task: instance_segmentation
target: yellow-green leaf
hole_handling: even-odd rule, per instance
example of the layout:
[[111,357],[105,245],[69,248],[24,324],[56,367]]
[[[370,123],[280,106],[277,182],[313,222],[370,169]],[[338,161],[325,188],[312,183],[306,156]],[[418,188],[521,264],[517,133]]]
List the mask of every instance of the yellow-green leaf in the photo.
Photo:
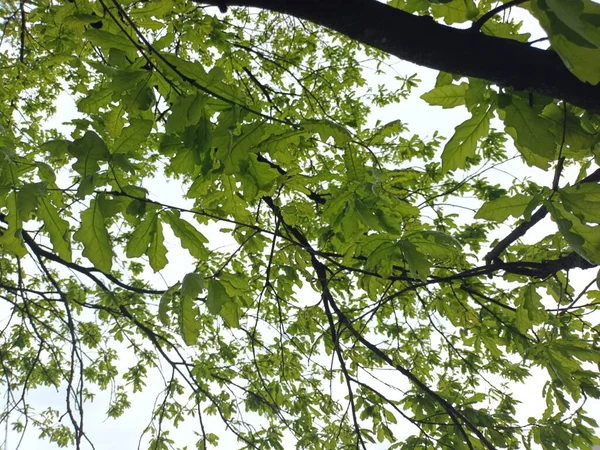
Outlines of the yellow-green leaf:
[[542,297],[536,290],[536,286],[532,284],[529,284],[519,291],[519,295],[516,300],[516,325],[520,332],[525,333],[534,325],[539,324],[548,316],[541,301]]
[[153,124],[152,120],[131,119],[129,126],[123,129],[119,137],[115,142],[112,153],[128,153],[134,151],[139,150],[140,146],[145,142],[152,129]]
[[214,314],[216,315],[220,313],[223,306],[226,303],[230,300],[225,288],[219,280],[214,279],[210,279],[208,283],[208,293],[206,305],[210,313]]
[[80,227],[73,236],[74,239],[82,243],[84,247],[83,255],[91,261],[95,267],[105,272],[110,272],[112,265],[112,260],[113,254],[111,241],[105,223],[105,219],[96,200],[92,200],[89,207],[81,215],[81,223]]
[[139,257],[146,253],[151,239],[151,231],[154,225],[154,222],[156,215],[154,215],[145,217],[134,229],[126,248],[126,256],[130,258]]
[[587,222],[600,223],[600,185],[593,183],[585,183],[579,185],[567,187],[559,190],[558,193],[565,208],[574,214],[583,222]]
[[196,343],[199,336],[200,328],[200,324],[198,320],[198,309],[194,302],[193,298],[185,296],[183,296],[181,300],[181,304],[179,316],[180,326],[180,332],[186,345],[193,345]]
[[149,259],[150,265],[155,272],[157,272],[165,267],[168,263],[167,254],[167,250],[164,244],[164,238],[162,230],[162,224],[158,213],[154,217],[152,226],[150,232],[150,239],[149,246],[147,250],[147,254]]
[[204,290],[204,278],[201,274],[197,273],[189,273],[185,275],[182,281],[181,288],[181,292],[182,296],[192,298],[196,298],[201,291]]
[[441,106],[444,108],[450,108],[465,104],[465,95],[469,87],[469,84],[464,82],[458,85],[452,84],[448,84],[437,87],[422,95],[421,98],[431,105]]
[[44,229],[48,234],[54,250],[60,258],[71,263],[72,257],[70,243],[68,232],[69,228],[69,222],[60,217],[58,209],[51,203],[47,197],[40,197],[37,212],[37,216],[41,219],[44,224]]
[[17,193],[12,193],[7,196],[6,205],[9,211],[6,217],[6,222],[8,225],[8,229],[3,230],[0,234],[0,248],[5,250],[19,257],[23,257],[28,253],[24,245],[21,232],[22,230],[22,222],[17,211]]
[[442,170],[446,172],[457,169],[464,168],[467,159],[475,156],[477,144],[479,140],[488,134],[489,130],[490,120],[493,114],[491,107],[486,110],[478,110],[474,111],[472,117],[456,127],[455,132],[444,148],[442,155]]
[[169,224],[175,236],[179,238],[182,246],[187,249],[192,256],[196,258],[205,258],[208,256],[208,252],[204,245],[208,241],[205,236],[196,229],[192,224],[181,218],[175,212],[170,211],[165,214],[166,222]]
[[505,221],[510,216],[517,218],[521,216],[533,198],[532,196],[522,194],[518,194],[512,197],[501,197],[491,201],[485,202],[476,214],[475,218],[491,220],[499,223]]
[[219,313],[227,325],[233,328],[239,328],[240,325],[239,320],[240,311],[239,310],[239,306],[233,301],[226,301],[223,305]]
[[430,261],[422,253],[418,251],[414,244],[406,240],[399,240],[398,244],[410,271],[413,276],[425,282],[430,273],[431,265]]
[[[596,40],[596,34],[584,32],[584,36],[563,22],[556,13],[546,7],[546,0],[537,0],[530,3],[530,10],[547,33],[550,41],[551,47],[560,57],[568,69],[578,78],[593,85],[600,83],[600,49],[596,44],[592,44],[589,40]],[[570,23],[574,20],[581,21],[581,15],[574,19],[575,15],[571,14]],[[585,7],[594,6],[593,2],[586,0]],[[586,30],[591,29],[585,24],[581,24]],[[570,2],[578,2],[578,0],[567,0]],[[567,9],[573,8],[567,5]],[[593,12],[590,16],[596,16]],[[564,5],[568,2],[564,0]],[[555,5],[560,5],[557,1]],[[582,29],[578,26],[574,28]]]
[[122,32],[115,34],[102,30],[90,28],[85,31],[84,36],[86,38],[93,44],[101,48],[107,49],[107,50],[112,48],[121,50],[132,53],[137,51],[137,49],[132,38],[131,39]]

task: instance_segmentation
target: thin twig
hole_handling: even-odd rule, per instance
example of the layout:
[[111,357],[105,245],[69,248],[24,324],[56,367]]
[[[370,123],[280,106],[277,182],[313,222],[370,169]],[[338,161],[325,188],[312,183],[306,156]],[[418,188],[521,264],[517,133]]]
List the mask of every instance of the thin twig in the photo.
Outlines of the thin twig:
[[495,8],[494,8],[486,13],[476,21],[471,26],[470,30],[474,31],[478,31],[482,28],[485,23],[495,15],[507,9],[519,5],[529,0],[513,0],[506,3],[502,4]]

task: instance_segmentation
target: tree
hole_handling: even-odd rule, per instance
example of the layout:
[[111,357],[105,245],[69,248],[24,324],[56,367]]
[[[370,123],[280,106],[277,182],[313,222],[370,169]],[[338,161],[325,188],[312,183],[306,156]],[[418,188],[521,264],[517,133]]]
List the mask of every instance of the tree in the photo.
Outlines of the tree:
[[[214,1],[214,5],[186,0],[70,0],[59,2],[19,0],[0,3],[3,18],[1,47],[0,272],[4,316],[0,353],[1,380],[7,393],[2,419],[19,433],[33,426],[44,437],[64,447],[90,448],[83,415],[99,391],[111,390],[107,415],[117,420],[130,406],[131,393],[144,390],[150,372],[167,367],[165,387],[151,414],[145,444],[151,449],[216,447],[220,436],[207,424],[215,415],[237,439],[239,448],[334,448],[455,449],[588,449],[599,440],[597,422],[586,411],[586,400],[600,398],[600,340],[599,336],[600,188],[600,5],[589,0],[477,0],[391,0],[387,5],[373,0],[284,0]],[[371,109],[402,102],[420,82],[414,76],[397,76],[395,85],[375,86],[363,70],[368,65],[380,74],[390,59],[388,53],[442,71],[422,99],[431,105],[466,110],[469,115],[447,142],[435,133],[429,139],[413,135],[399,119],[385,123],[371,120]],[[541,370],[545,379],[541,399],[545,411],[535,417],[521,418],[513,389]],[[543,178],[515,177],[501,183],[486,175],[512,161],[513,143],[519,163],[546,171]],[[63,90],[77,100],[78,117],[68,119],[68,131],[46,127]],[[509,14],[514,8],[532,15],[545,30],[550,49],[539,49]],[[62,407],[32,410],[27,394],[46,385],[65,393]],[[167,179],[184,187],[182,198],[160,199],[147,188],[152,179]],[[198,442],[177,442],[171,431],[187,417],[194,418]],[[171,267],[176,281],[166,283],[159,276]],[[134,363],[118,357],[126,351],[135,356]]]

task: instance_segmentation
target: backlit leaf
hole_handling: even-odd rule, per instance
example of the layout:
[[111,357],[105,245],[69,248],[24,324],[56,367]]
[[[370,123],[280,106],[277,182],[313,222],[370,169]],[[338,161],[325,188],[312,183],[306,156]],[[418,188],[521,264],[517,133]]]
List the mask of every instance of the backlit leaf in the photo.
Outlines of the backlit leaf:
[[510,216],[517,218],[521,216],[533,198],[532,196],[520,194],[510,197],[504,196],[494,200],[484,203],[474,217],[478,218],[496,221],[498,223],[503,222]]
[[149,120],[131,119],[129,126],[123,129],[119,137],[115,142],[112,152],[115,153],[127,153],[138,150],[141,145],[145,142],[152,129],[153,122]]
[[90,28],[85,31],[84,36],[92,43],[100,47],[108,50],[113,48],[123,50],[123,51],[132,53],[136,51],[137,49],[132,40],[123,33],[113,34],[113,33],[102,30]]
[[448,84],[437,87],[421,96],[421,98],[431,105],[441,106],[444,108],[450,108],[465,104],[465,95],[469,87],[469,83],[462,83],[458,85],[452,84]]
[[474,111],[472,117],[455,128],[455,133],[446,145],[442,154],[442,168],[445,173],[456,169],[464,168],[467,158],[471,158],[475,156],[478,141],[488,134],[490,121],[492,115],[492,108],[485,110],[480,110]]
[[209,312],[216,315],[220,314],[222,307],[228,302],[230,302],[230,298],[227,293],[226,290],[220,281],[215,279],[209,279],[207,288],[208,290],[208,294],[206,304]]
[[539,324],[548,316],[541,301],[542,297],[536,291],[536,285],[530,284],[521,290],[516,303],[516,324],[519,331],[525,333],[534,325]]
[[81,224],[78,230],[74,233],[73,238],[83,244],[83,256],[87,257],[97,268],[105,272],[111,272],[113,254],[111,241],[106,226],[104,217],[96,201],[92,200],[89,207],[81,213]]
[[409,241],[403,240],[399,240],[398,244],[407,263],[409,270],[413,276],[423,281],[426,280],[430,273],[431,263],[422,253],[417,250],[414,244]]
[[196,298],[204,289],[204,278],[201,274],[197,273],[187,273],[183,279],[181,286],[181,292],[182,296],[192,298]]
[[131,258],[135,257],[139,257],[146,253],[151,240],[151,231],[154,225],[155,215],[147,215],[134,229],[126,248],[126,255]]
[[168,263],[167,254],[167,250],[164,244],[164,237],[162,231],[162,223],[159,214],[155,214],[150,232],[150,239],[149,246],[147,250],[147,254],[149,259],[150,265],[155,272],[157,272],[165,267]]
[[198,309],[194,302],[193,298],[184,295],[181,300],[181,306],[179,314],[180,328],[180,332],[186,345],[193,345],[197,342],[200,332],[200,325],[198,321]]
[[44,229],[48,234],[54,250],[60,258],[68,262],[72,260],[69,231],[69,222],[65,220],[59,215],[59,211],[50,201],[48,197],[40,197],[36,215],[41,219],[44,224]]
[[192,256],[196,258],[207,258],[207,251],[204,245],[209,242],[204,235],[197,230],[193,225],[181,218],[176,212],[169,211],[164,216],[167,222],[170,226],[175,236],[179,238],[183,247],[187,249]]
[[239,328],[240,325],[239,320],[239,314],[240,314],[238,305],[233,301],[226,301],[222,306],[219,312],[220,315],[224,320],[227,325],[233,328]]
[[565,208],[577,216],[583,223],[587,222],[600,223],[600,185],[593,183],[585,183],[574,186],[566,187],[558,191],[560,197]]

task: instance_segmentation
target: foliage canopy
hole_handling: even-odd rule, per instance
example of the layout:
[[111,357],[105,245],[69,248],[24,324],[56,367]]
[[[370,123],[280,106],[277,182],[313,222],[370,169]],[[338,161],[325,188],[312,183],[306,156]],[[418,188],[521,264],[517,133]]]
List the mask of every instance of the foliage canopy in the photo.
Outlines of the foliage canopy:
[[[131,406],[131,394],[144,389],[154,370],[164,370],[166,383],[151,415],[143,443],[150,449],[217,447],[220,436],[210,424],[220,420],[242,448],[543,449],[589,449],[598,440],[598,424],[586,411],[586,399],[600,397],[599,281],[600,247],[600,100],[584,93],[595,92],[600,81],[600,5],[589,0],[539,0],[502,2],[463,0],[322,1],[260,0],[214,6],[188,0],[127,0],[5,1],[0,4],[3,21],[0,48],[0,282],[3,318],[0,369],[8,400],[0,417],[19,433],[31,427],[61,447],[89,448],[83,413],[100,391],[111,390],[107,416],[117,419]],[[443,55],[427,57],[437,43],[427,37],[438,32],[488,43],[503,52],[470,62],[468,48],[443,49],[455,75],[443,70],[421,98],[431,105],[469,113],[447,141],[433,131],[428,138],[413,135],[402,120],[374,121],[370,110],[402,102],[419,84],[415,76],[396,76],[394,84],[374,86],[364,69],[386,70],[390,51],[436,67]],[[522,417],[513,389],[534,374],[544,380],[539,416]],[[433,33],[410,40],[360,25],[379,18],[384,30],[388,15],[430,26]],[[508,58],[527,54],[561,75],[542,83],[518,65],[490,70],[494,58]],[[531,47],[532,39],[508,13],[510,6],[538,19],[553,51]],[[76,99],[79,114],[58,131],[47,126],[62,91]],[[33,410],[27,394],[45,386],[65,393],[63,406]],[[197,442],[178,442],[173,429],[193,417]],[[168,200],[152,194],[153,179],[177,186]],[[500,182],[488,174],[506,166],[516,175]],[[167,282],[159,275],[175,266],[176,279]],[[536,179],[518,173],[529,166],[539,169]],[[442,25],[470,25],[468,32]]]

